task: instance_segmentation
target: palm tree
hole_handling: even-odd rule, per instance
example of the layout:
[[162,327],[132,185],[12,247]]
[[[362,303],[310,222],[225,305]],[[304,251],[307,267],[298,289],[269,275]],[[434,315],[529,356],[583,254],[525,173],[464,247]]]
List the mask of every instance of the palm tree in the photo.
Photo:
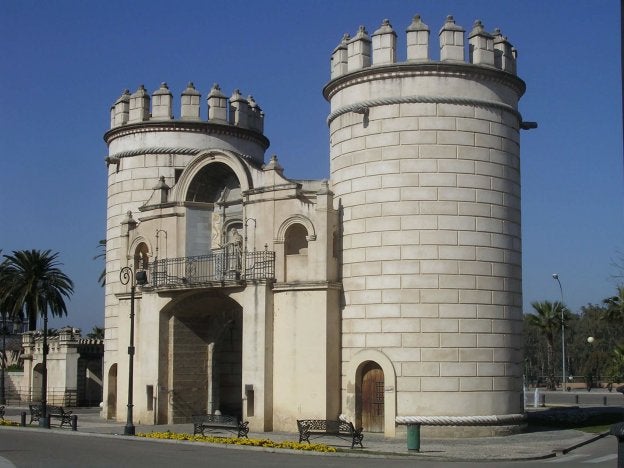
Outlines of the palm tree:
[[0,285],[0,303],[12,299],[13,304],[10,313],[15,314],[24,312],[28,320],[30,331],[36,330],[37,316],[49,310],[53,316],[68,315],[65,301],[73,292],[73,281],[58,268],[60,264],[57,260],[58,253],[53,253],[49,250],[25,250],[23,251],[15,251],[10,255],[5,255],[5,262],[1,272]]
[[91,332],[87,334],[87,338],[92,339],[104,339],[104,329],[103,327],[93,326],[92,330]]
[[528,320],[529,324],[537,329],[540,333],[545,338],[547,346],[547,359],[546,366],[547,390],[556,390],[556,381],[554,371],[554,358],[555,336],[561,327],[562,323],[561,319],[562,307],[565,314],[567,308],[560,302],[554,302],[546,301],[540,302],[536,301],[531,304],[535,312],[534,314],[528,314]]
[[624,320],[624,285],[622,285],[617,287],[617,295],[603,300],[603,302],[607,308],[604,318],[610,322],[618,323],[622,323]]
[[616,344],[613,350],[605,369],[605,373],[609,383],[608,384],[609,391],[611,391],[613,382],[622,382],[622,378],[624,377],[624,343],[619,343],[621,344]]
[[[102,251],[97,255],[93,257],[94,260],[102,258],[105,260],[106,256],[106,241],[107,240],[103,239],[98,241],[98,246]],[[100,286],[104,287],[106,283],[106,267],[104,267],[99,276],[98,279]]]

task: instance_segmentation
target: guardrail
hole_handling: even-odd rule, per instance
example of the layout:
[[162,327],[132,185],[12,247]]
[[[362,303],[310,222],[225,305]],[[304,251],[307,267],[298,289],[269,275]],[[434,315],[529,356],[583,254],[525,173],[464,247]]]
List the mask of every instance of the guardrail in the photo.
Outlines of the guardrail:
[[248,252],[241,252],[232,245],[224,248],[213,250],[206,255],[164,259],[156,260],[150,264],[149,285],[155,289],[162,288],[199,287],[227,281],[273,279],[275,275],[275,253],[269,250]]

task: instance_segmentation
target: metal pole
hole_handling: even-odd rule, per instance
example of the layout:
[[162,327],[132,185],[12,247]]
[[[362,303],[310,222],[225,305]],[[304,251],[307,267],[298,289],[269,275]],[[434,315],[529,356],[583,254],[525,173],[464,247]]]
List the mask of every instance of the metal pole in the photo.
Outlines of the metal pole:
[[561,299],[561,322],[562,344],[562,391],[565,391],[566,387],[566,375],[565,352],[565,336],[564,313],[564,300],[562,286],[558,274],[553,274],[552,277],[556,280],[558,284],[560,289]]
[[130,341],[128,349],[129,363],[128,390],[127,419],[126,425],[124,429],[124,435],[135,435],[135,427],[133,423],[133,359],[135,351],[134,344],[134,311],[135,289],[134,283],[131,287],[131,300],[130,323]]
[[128,352],[129,361],[128,372],[127,422],[124,428],[124,435],[135,435],[135,427],[133,423],[133,359],[135,351],[134,344],[134,312],[135,292],[136,286],[134,272],[130,267],[123,267],[120,272],[120,282],[125,285],[130,282],[131,286],[130,309],[130,334]]
[[41,393],[42,391],[41,403],[42,407],[41,412],[41,416],[39,420],[39,426],[46,428],[50,428],[50,421],[47,412],[47,361],[48,347],[47,343],[48,323],[47,305],[44,309],[43,321],[44,319],[43,344],[43,355],[42,384]]

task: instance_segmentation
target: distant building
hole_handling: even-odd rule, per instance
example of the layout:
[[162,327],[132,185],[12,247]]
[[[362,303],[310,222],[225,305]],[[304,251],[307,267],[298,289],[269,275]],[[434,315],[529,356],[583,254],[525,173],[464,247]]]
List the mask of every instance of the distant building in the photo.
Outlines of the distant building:
[[[429,57],[429,29],[417,15],[406,30],[407,58],[397,62],[397,35],[387,20],[371,36],[362,26],[353,38],[346,35],[331,55],[331,79],[322,92],[332,106],[328,117],[331,171],[329,181],[288,179],[276,156],[265,158],[270,142],[263,133],[265,114],[253,98],[235,90],[228,99],[216,84],[207,95],[207,119],[202,117],[200,92],[190,83],[182,93],[179,116],[174,117],[174,97],[165,82],[150,96],[143,86],[123,93],[111,108],[111,127],[104,137],[108,147],[107,259],[104,380],[106,417],[124,421],[127,401],[130,287],[120,282],[120,270],[128,265],[148,283],[137,288],[135,305],[134,414],[137,424],[189,421],[192,414],[218,411],[243,417],[254,431],[295,430],[297,418],[336,418],[341,412],[369,431],[395,435],[395,424],[415,416],[465,416],[517,426],[522,417],[520,166],[518,102],[526,86],[516,75],[516,52],[499,30],[489,33],[476,21],[465,45],[465,31],[448,16],[439,33],[440,59]],[[293,118],[301,111],[293,102]]]
[[[103,398],[102,387],[103,340],[82,338],[79,328],[65,327],[47,338],[49,352],[47,358],[47,402],[52,405],[73,406],[98,406]],[[6,397],[9,402],[22,404],[33,401],[41,401],[43,370],[43,336],[41,332],[35,331],[12,336],[7,342],[7,355],[11,360],[8,365],[18,364],[24,367],[22,371],[7,372],[5,382]]]

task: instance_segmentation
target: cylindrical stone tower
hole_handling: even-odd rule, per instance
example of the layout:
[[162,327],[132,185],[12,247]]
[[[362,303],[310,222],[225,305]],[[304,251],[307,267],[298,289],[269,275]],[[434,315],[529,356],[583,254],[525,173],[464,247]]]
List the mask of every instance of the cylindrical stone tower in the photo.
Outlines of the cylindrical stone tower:
[[478,20],[469,35],[469,48],[464,47],[464,30],[449,16],[440,31],[440,61],[430,59],[428,49],[429,29],[417,15],[407,29],[407,61],[396,63],[396,34],[387,19],[370,38],[363,26],[352,39],[345,37],[332,56],[332,76],[323,93],[332,106],[328,121],[331,139],[331,185],[342,220],[341,266],[344,297],[342,316],[342,339],[343,409],[367,430],[394,434],[395,426],[428,415],[430,423],[516,425],[522,414],[522,318],[519,130],[522,122],[517,106],[526,84],[516,76],[515,51],[498,30],[489,35]]

